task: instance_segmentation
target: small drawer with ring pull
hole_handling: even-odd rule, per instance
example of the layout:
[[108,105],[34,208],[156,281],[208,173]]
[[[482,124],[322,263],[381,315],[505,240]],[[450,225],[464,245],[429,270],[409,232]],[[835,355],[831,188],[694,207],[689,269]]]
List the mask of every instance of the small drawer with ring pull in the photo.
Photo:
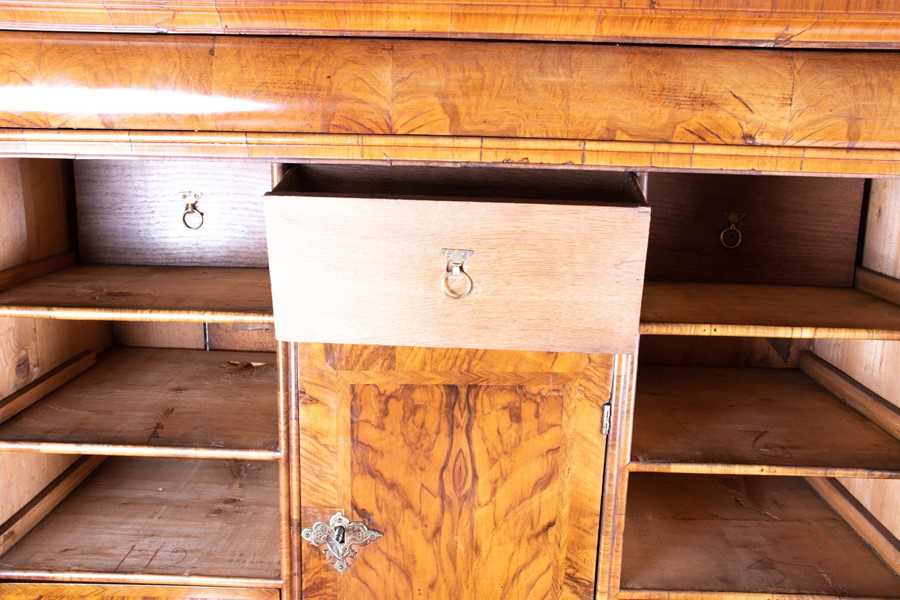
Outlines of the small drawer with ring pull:
[[650,214],[634,174],[541,169],[501,169],[484,167],[310,166],[294,167],[265,201],[267,235],[277,337],[283,341],[375,344],[409,346],[600,352],[632,352],[636,340]]

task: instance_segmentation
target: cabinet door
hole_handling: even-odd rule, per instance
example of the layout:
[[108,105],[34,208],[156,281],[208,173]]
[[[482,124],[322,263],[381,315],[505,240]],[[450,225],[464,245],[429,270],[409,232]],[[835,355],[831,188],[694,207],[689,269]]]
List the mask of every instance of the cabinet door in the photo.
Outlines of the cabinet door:
[[302,541],[302,590],[305,600],[393,599],[478,600],[533,598],[593,599],[598,548],[606,437],[602,434],[603,406],[609,399],[614,355],[537,352],[463,350],[351,345],[291,344],[289,357],[299,382],[300,526],[306,528],[340,511],[384,535],[359,548],[351,567],[340,573],[313,544]]

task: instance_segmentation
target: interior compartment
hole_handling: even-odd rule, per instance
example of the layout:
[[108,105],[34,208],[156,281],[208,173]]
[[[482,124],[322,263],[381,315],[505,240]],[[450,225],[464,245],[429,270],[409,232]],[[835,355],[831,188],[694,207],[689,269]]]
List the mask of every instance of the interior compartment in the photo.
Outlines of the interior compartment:
[[844,598],[893,598],[900,595],[900,577],[803,478],[788,477],[725,476],[641,473],[630,475],[626,510],[620,598],[647,598],[646,591],[657,591],[659,597],[665,597],[668,591],[779,594],[815,594]]
[[824,337],[870,339],[900,339],[900,283],[858,266],[857,255],[867,224],[878,216],[865,213],[866,181],[859,179],[758,176],[754,175],[710,175],[694,173],[650,173],[645,190],[653,213],[642,312],[642,333],[668,335],[756,336],[790,338]]
[[[737,468],[759,473],[873,477],[900,477],[900,441],[825,386],[836,381],[852,388],[851,402],[858,396],[868,397],[873,405],[889,412],[888,404],[814,355],[805,352],[801,360],[802,369],[752,368],[641,365],[638,375],[632,447],[633,470],[732,472]],[[821,383],[806,373],[825,379]]]
[[[72,360],[0,404],[0,449],[66,453],[119,454],[275,460],[278,456],[277,429],[277,379],[274,354],[238,352],[123,347],[118,346],[95,357],[91,355],[83,373],[64,375]],[[2,408],[25,396],[34,396],[32,404],[6,420],[2,418]],[[69,380],[53,391],[54,379],[62,376]]]
[[0,277],[0,315],[77,319],[264,323],[272,320],[262,208],[262,196],[272,188],[280,173],[278,166],[264,161],[233,160],[77,160],[60,176],[49,177],[41,184],[68,218],[76,248],[38,261],[21,264]]
[[215,578],[219,583],[271,587],[280,585],[279,542],[279,499],[277,465],[265,462],[112,457],[104,461],[54,509],[0,557],[0,578],[52,579],[62,574],[67,581],[137,581],[152,582],[156,576],[174,584],[192,577]]
[[864,179],[728,175],[708,175],[692,173],[652,173],[648,175],[647,194],[653,211],[647,261],[647,279],[656,282],[741,283],[849,287],[853,285],[861,217],[863,211],[865,184]]

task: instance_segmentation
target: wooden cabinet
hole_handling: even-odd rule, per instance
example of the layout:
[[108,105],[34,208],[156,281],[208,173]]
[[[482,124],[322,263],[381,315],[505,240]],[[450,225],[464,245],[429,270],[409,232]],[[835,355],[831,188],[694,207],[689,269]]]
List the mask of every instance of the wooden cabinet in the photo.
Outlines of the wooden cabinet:
[[[886,54],[672,50],[547,45],[396,41],[228,38],[209,51],[210,39],[93,37],[71,34],[64,41],[108,62],[110,83],[131,76],[134,89],[160,77],[134,68],[167,51],[187,62],[172,74],[174,87],[208,78],[263,105],[253,115],[82,113],[69,122],[54,114],[14,111],[9,124],[147,128],[142,132],[0,131],[0,151],[17,134],[21,153],[103,155],[100,161],[0,159],[0,598],[16,600],[344,600],[357,599],[778,600],[900,597],[895,484],[900,477],[900,425],[895,375],[900,369],[900,187],[894,181],[749,175],[751,170],[842,175],[896,170],[895,120],[878,97],[833,75],[850,71],[877,87],[897,69]],[[324,55],[307,82],[291,69],[252,72],[229,88],[235,66]],[[857,145],[830,116],[844,100],[864,116]],[[421,77],[439,65],[462,63],[451,51],[480,59],[448,79]],[[611,84],[597,59],[636,58]],[[27,67],[46,75],[74,68],[43,57]],[[35,51],[33,35],[1,34],[0,41]],[[730,146],[692,143],[697,134],[724,135]],[[218,160],[158,160],[194,152],[216,155]],[[741,86],[702,86],[725,72]],[[812,133],[815,149],[784,146]],[[634,152],[653,173],[631,174]],[[642,68],[676,56],[672,71]],[[671,115],[647,112],[671,96]],[[193,80],[195,60],[212,67]],[[258,122],[263,133],[234,132]],[[712,168],[746,173],[697,173]]]
[[[604,532],[602,499],[617,353],[633,354],[649,217],[636,180],[628,174],[584,174],[566,179],[558,172],[537,170],[506,173],[483,169],[302,168],[288,174],[266,203],[276,336],[288,344],[291,404],[296,407],[295,524],[304,531],[298,585],[305,599],[412,598],[475,600],[482,598],[594,598]],[[379,533],[369,544],[342,544],[327,526],[336,513]]]

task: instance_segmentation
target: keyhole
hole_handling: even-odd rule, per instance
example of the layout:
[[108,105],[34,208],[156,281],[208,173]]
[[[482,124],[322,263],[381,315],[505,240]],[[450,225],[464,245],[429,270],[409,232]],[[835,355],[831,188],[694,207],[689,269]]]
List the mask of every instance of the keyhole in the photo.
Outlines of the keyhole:
[[345,540],[345,527],[339,525],[335,530],[335,537],[336,541],[340,544],[344,544]]

